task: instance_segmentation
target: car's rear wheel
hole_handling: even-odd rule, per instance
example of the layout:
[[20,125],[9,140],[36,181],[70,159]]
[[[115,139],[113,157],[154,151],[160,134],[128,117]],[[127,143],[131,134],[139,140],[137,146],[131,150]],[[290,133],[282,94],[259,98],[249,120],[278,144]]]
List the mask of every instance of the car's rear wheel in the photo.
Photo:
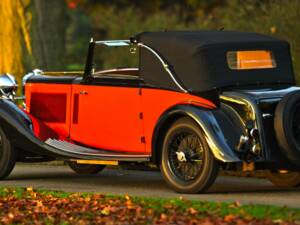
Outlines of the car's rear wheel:
[[5,178],[10,174],[14,167],[16,162],[16,151],[12,146],[9,140],[2,129],[0,127],[0,179],[4,179]]
[[96,174],[102,171],[105,167],[105,165],[101,165],[85,164],[79,164],[75,162],[71,161],[67,161],[68,166],[75,172],[79,174]]
[[300,172],[294,171],[268,171],[267,174],[267,178],[270,182],[279,187],[298,187],[300,184]]
[[168,185],[176,191],[183,193],[197,193],[204,192],[212,185],[216,178],[218,173],[219,165],[210,150],[205,139],[203,132],[193,120],[189,118],[183,118],[176,121],[167,132],[163,144],[161,162],[161,171]]

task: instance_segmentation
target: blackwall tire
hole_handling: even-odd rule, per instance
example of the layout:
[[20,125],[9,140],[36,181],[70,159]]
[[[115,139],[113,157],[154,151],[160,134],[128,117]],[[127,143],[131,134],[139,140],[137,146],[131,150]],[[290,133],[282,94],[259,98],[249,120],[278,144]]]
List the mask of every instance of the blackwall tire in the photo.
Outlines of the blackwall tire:
[[10,174],[14,167],[16,162],[16,155],[17,155],[16,151],[13,147],[2,129],[0,127],[0,180],[5,179]]
[[282,173],[275,171],[276,172],[270,171],[268,171],[267,174],[267,179],[276,186],[281,187],[291,188],[292,187],[298,187],[300,184],[300,172],[295,171],[285,172],[287,173]]
[[294,91],[284,96],[278,104],[275,111],[274,125],[276,136],[280,149],[290,162],[295,164],[299,164],[300,160],[300,91]]
[[105,165],[101,165],[85,164],[77,164],[76,162],[68,161],[67,162],[68,166],[75,172],[78,174],[96,174],[102,171],[105,167]]
[[[161,171],[165,180],[170,187],[177,192],[182,193],[187,193],[192,194],[205,192],[213,183],[218,175],[219,165],[210,150],[206,142],[203,132],[194,121],[188,118],[183,118],[176,121],[167,132],[164,139],[162,150],[161,165],[160,164]],[[178,155],[182,155],[183,151],[186,161],[179,160]],[[180,138],[184,138],[181,141]]]

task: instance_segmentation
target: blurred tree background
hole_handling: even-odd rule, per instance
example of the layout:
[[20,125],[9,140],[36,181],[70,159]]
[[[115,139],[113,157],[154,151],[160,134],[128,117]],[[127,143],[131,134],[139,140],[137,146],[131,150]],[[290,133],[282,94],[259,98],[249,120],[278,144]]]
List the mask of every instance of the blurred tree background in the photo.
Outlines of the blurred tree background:
[[[150,0],[50,0],[0,0],[1,27],[0,38],[0,72],[10,72],[21,76],[24,71],[28,71],[38,67],[44,70],[83,70],[89,38],[102,39],[125,39],[137,33],[144,31],[217,29],[251,31],[267,34],[290,41],[295,71],[299,83],[300,79],[300,0]],[[118,54],[118,59],[109,51],[98,51],[97,59],[99,66],[105,68],[114,64],[116,60],[129,65],[133,63],[126,54]],[[8,7],[13,11],[8,15]],[[2,50],[9,45],[11,49]],[[19,62],[22,69],[17,69]],[[2,29],[9,24],[10,28]],[[21,50],[19,46],[24,46]],[[7,64],[12,65],[3,67]]]
[[0,5],[0,26],[1,30],[0,33],[0,73],[6,72],[15,73],[19,75],[23,74],[25,71],[24,66],[24,62],[23,58],[25,47],[29,55],[32,53],[30,35],[29,30],[27,24],[28,19],[25,12],[26,7],[29,5],[29,1],[21,1],[1,0]]

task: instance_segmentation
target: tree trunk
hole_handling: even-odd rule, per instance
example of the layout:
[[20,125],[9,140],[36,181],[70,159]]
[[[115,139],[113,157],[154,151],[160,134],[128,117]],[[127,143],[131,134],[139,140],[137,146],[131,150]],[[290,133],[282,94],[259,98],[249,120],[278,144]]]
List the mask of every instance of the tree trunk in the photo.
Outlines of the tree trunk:
[[39,68],[43,70],[56,70],[63,69],[65,52],[65,41],[66,31],[68,20],[66,5],[65,0],[33,0],[32,17],[32,41],[34,60],[34,66]]
[[23,57],[24,53],[23,48],[24,43],[28,51],[31,55],[31,50],[30,37],[28,31],[28,26],[27,19],[25,13],[25,9],[31,0],[1,0],[0,3],[0,29],[1,27],[0,36],[0,73],[10,73],[16,76],[19,80],[25,71]]

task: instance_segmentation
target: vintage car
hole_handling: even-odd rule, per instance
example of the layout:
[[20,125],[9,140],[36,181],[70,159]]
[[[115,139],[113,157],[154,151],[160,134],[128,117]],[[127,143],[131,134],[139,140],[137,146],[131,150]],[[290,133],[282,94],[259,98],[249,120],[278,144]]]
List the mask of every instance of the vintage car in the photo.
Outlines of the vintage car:
[[[143,32],[127,40],[96,41],[90,40],[86,65],[84,72],[43,72],[38,69],[26,75],[23,80],[24,102],[22,107],[14,103],[14,93],[16,86],[11,76],[1,75],[0,124],[0,178],[5,178],[10,174],[16,162],[31,162],[55,160],[65,160],[75,172],[92,174],[101,171],[105,166],[132,163],[150,163],[158,165],[168,185],[178,192],[187,193],[197,193],[204,192],[212,185],[220,170],[267,170],[267,176],[276,185],[290,187],[300,185],[300,88],[296,87],[291,58],[289,44],[285,41],[259,34],[233,31],[165,31],[163,32]],[[95,46],[99,45],[113,47],[130,47],[131,57],[139,57],[139,68],[114,68],[107,70],[95,70],[94,65]]]

